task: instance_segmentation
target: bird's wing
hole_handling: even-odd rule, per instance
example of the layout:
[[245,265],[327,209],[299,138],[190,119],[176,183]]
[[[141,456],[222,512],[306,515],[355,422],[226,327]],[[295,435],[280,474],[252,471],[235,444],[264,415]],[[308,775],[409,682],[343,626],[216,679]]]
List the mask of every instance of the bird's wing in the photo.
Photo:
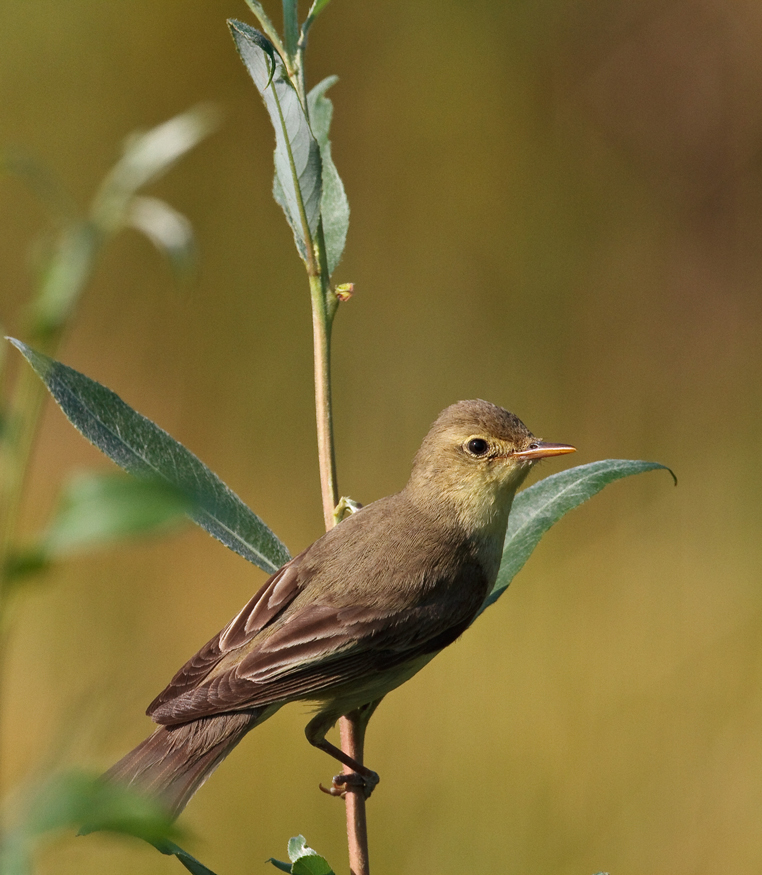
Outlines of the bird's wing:
[[213,638],[178,671],[163,692],[152,702],[147,711],[151,716],[166,705],[202,684],[226,654],[244,645],[285,609],[293,600],[301,589],[301,582],[298,568],[302,553],[280,568],[255,594],[234,619],[218,634]]
[[[174,724],[211,715],[298,699],[320,698],[323,692],[363,678],[371,678],[382,672],[437,651],[453,642],[469,625],[483,601],[486,579],[480,567],[472,566],[462,571],[465,579],[455,586],[448,580],[448,589],[458,594],[441,605],[436,596],[393,613],[380,607],[357,605],[339,607],[313,602],[289,616],[286,622],[258,642],[254,636],[258,623],[267,624],[283,607],[282,592],[289,592],[288,602],[302,589],[297,560],[293,560],[295,581],[284,580],[280,592],[269,582],[248,606],[180,672],[148,713],[159,723]],[[241,658],[222,662],[213,655],[234,644],[240,649]]]

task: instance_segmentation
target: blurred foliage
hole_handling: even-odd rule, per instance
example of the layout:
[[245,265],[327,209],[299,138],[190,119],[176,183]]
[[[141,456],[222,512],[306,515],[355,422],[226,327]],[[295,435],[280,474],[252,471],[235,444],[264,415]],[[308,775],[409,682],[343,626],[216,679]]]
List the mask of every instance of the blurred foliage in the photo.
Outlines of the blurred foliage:
[[[310,82],[337,71],[332,149],[354,208],[351,244],[336,273],[356,286],[335,334],[337,421],[342,490],[365,502],[401,486],[417,443],[437,411],[458,397],[486,397],[517,411],[540,435],[576,443],[585,461],[610,455],[665,459],[681,474],[679,491],[645,478],[603,494],[550,536],[501,602],[460,643],[379,708],[368,753],[386,780],[371,802],[378,871],[451,873],[473,868],[535,872],[624,871],[683,872],[756,871],[762,862],[756,819],[762,784],[759,620],[762,615],[758,440],[761,413],[762,233],[760,13],[746,2],[471,4],[391,1],[377,11],[346,0],[323,16],[311,53]],[[212,464],[296,551],[321,531],[311,418],[309,332],[291,237],[265,195],[271,180],[272,136],[231,51],[223,21],[243,10],[215,1],[190,8],[133,0],[129,13],[85,0],[63,6],[43,0],[0,8],[4,142],[23,143],[69,183],[79,203],[122,132],[203,97],[222,101],[235,121],[182,170],[157,183],[157,193],[191,218],[205,250],[193,303],[162,294],[167,281],[140,240],[119,238],[92,279],[96,290],[60,357],[109,384]],[[62,736],[81,761],[104,767],[148,731],[138,714],[181,661],[230,617],[262,579],[207,539],[189,535],[180,541],[71,561],[56,571],[57,586],[19,608],[11,649],[2,744],[7,780],[13,784]],[[324,779],[325,764],[301,743],[303,715],[284,711],[234,754],[236,767],[218,772],[187,814],[210,838],[202,854],[217,872],[244,871],[297,823],[337,861],[345,854],[335,806],[309,787]],[[0,260],[6,280],[0,322],[21,337],[16,315],[29,288],[23,254],[40,221],[25,192],[2,184]],[[43,530],[59,471],[94,459],[59,416],[42,430],[20,532]],[[87,843],[64,839],[39,861],[39,872],[74,873],[105,867],[116,875],[158,865],[131,845],[116,853],[96,838]],[[286,814],[272,802],[275,787],[291,801]],[[77,723],[70,711],[93,690]]]
[[194,875],[216,875],[211,870],[194,857],[173,842],[166,840],[152,843],[162,853],[169,856],[175,856],[184,867]]
[[8,579],[17,584],[15,579],[30,572],[47,569],[53,560],[101,546],[110,546],[124,539],[140,535],[166,532],[195,509],[193,500],[178,488],[161,481],[141,481],[109,473],[81,472],[72,476],[63,488],[58,509],[44,532],[39,535],[35,543],[7,557]]
[[[54,227],[50,241],[46,241],[35,288],[25,309],[26,332],[41,346],[53,350],[60,341],[89,282],[102,249],[119,231],[132,225],[145,233],[160,249],[166,251],[176,272],[186,274],[194,243],[189,221],[162,200],[138,195],[142,188],[158,179],[213,129],[211,109],[196,109],[129,139],[122,157],[106,177],[87,215],[81,217],[54,175],[31,157],[9,151],[0,157],[0,167],[29,184],[50,211]],[[3,426],[0,439],[0,675],[7,670],[1,659],[11,627],[10,606],[20,580],[50,568],[56,559],[106,543],[114,543],[132,535],[161,532],[183,515],[197,512],[194,495],[170,482],[144,477],[143,481],[128,481],[108,475],[85,474],[71,481],[50,524],[30,547],[19,547],[17,526],[32,447],[36,439],[41,409],[40,387],[22,372],[0,399]],[[28,777],[18,792],[28,797],[15,812],[15,825],[9,830],[0,818],[0,870],[6,875],[21,875],[32,871],[32,856],[38,844],[60,830],[87,824],[87,828],[123,832],[157,843],[173,833],[167,815],[157,804],[83,774],[70,772],[31,785]],[[111,439],[118,440],[119,423]],[[40,353],[38,361],[51,361]]]
[[194,250],[192,229],[186,218],[161,199],[138,195],[139,191],[164,176],[175,163],[214,129],[216,116],[211,107],[199,107],[143,133],[135,133],[126,141],[123,156],[105,177],[86,214],[80,214],[72,199],[48,169],[30,156],[10,150],[0,156],[0,167],[27,183],[51,214],[55,230],[50,240],[45,242],[38,269],[38,285],[29,308],[28,331],[33,339],[47,345],[64,329],[95,268],[96,260],[106,242],[125,228],[133,227],[142,232],[161,250],[165,252],[178,276],[186,274],[191,268]]
[[6,834],[0,850],[0,870],[5,875],[25,875],[32,872],[32,856],[40,840],[49,840],[64,829],[77,831],[84,823],[88,826],[82,831],[105,830],[124,833],[142,838],[152,844],[166,842],[178,832],[160,805],[125,788],[103,782],[99,777],[78,772],[68,772],[49,777],[26,789],[23,800],[15,800],[16,823]]

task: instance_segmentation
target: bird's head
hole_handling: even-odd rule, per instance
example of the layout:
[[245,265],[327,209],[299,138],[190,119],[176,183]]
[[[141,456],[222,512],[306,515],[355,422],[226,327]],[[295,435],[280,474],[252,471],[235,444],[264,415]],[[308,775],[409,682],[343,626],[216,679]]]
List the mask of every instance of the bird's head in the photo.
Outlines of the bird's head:
[[439,509],[438,514],[454,514],[468,530],[499,528],[507,518],[513,496],[535,463],[543,458],[574,452],[575,448],[569,445],[548,443],[534,436],[517,416],[493,404],[481,400],[459,401],[445,409],[435,421],[416,455],[410,480],[405,490],[416,500]]

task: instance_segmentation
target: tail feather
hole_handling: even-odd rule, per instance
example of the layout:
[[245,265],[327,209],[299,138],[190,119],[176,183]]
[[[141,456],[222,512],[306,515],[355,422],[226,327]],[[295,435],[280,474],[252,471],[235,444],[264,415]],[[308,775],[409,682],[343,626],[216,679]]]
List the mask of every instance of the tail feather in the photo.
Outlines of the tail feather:
[[200,718],[188,723],[172,726],[161,726],[149,737],[112,767],[104,776],[106,780],[133,786],[146,794],[159,799],[169,810],[173,817],[177,817],[194,794],[248,731],[270,715],[263,708],[255,711],[231,713]]

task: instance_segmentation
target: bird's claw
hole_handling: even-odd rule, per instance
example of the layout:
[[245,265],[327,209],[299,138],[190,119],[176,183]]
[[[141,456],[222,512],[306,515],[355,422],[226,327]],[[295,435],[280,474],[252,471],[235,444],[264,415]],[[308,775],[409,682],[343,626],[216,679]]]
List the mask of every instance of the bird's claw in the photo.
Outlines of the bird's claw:
[[343,799],[351,789],[357,788],[362,790],[365,799],[369,798],[373,790],[380,780],[378,774],[369,770],[368,775],[362,775],[356,772],[344,773],[333,776],[331,787],[327,788],[319,784],[320,789],[326,794],[339,797]]
[[346,788],[340,786],[336,784],[334,779],[332,783],[331,787],[327,788],[321,783],[319,783],[319,789],[328,795],[337,796],[341,798],[345,798],[346,794]]

